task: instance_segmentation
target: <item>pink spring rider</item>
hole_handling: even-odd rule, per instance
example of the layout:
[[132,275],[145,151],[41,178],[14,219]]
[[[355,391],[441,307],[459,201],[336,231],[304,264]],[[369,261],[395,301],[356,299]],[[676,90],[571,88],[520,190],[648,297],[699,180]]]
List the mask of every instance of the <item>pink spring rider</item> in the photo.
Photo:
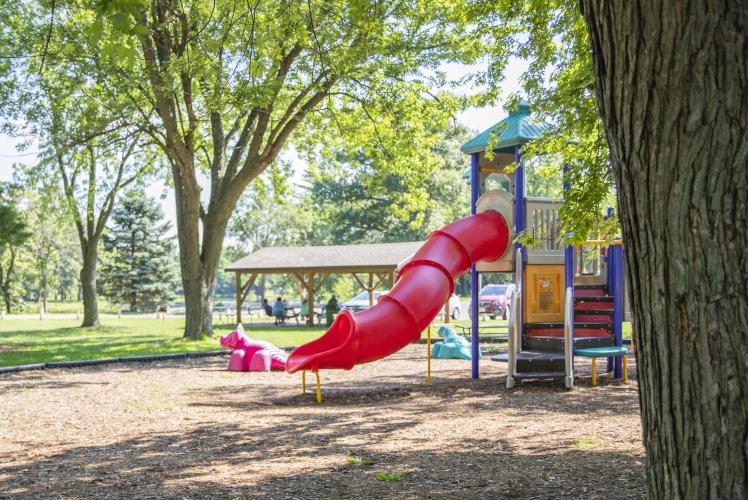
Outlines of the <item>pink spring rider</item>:
[[286,370],[286,362],[288,355],[285,351],[268,342],[250,339],[246,336],[241,323],[230,334],[220,337],[220,344],[224,347],[233,351],[230,358],[227,369],[231,371],[257,371]]

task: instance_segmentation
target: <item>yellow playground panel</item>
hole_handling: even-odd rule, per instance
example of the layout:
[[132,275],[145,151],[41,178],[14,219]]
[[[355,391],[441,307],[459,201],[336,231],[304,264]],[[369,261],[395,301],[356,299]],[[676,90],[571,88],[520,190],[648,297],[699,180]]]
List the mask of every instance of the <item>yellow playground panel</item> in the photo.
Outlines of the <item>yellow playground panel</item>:
[[525,272],[526,294],[525,323],[541,323],[564,322],[564,265],[532,264],[527,264]]

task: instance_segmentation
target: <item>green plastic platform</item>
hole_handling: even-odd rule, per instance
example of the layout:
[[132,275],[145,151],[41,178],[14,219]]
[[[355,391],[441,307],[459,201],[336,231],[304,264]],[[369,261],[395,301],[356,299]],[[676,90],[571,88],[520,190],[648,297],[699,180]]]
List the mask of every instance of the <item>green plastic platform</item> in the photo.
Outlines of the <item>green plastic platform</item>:
[[591,358],[602,357],[611,357],[625,355],[629,352],[627,347],[621,346],[610,346],[606,347],[588,348],[575,349],[573,355]]

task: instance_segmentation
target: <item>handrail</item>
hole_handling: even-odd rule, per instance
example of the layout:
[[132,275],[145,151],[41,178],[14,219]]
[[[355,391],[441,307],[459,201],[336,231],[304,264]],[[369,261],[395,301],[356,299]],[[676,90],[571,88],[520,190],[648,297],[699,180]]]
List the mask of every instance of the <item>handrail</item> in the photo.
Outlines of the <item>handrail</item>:
[[576,247],[580,247],[584,245],[602,246],[605,245],[623,245],[623,239],[616,239],[611,241],[607,240],[595,239],[597,240],[588,240],[575,244]]
[[565,365],[565,386],[572,389],[574,380],[573,359],[573,287],[567,287],[565,297],[564,343]]
[[506,381],[506,388],[510,389],[515,386],[516,364],[516,359],[519,345],[521,345],[521,309],[522,303],[521,298],[523,281],[522,277],[523,273],[522,264],[522,250],[518,248],[515,254],[516,261],[515,266],[517,281],[512,298],[511,307],[508,320],[509,327],[507,357],[508,365],[508,369]]

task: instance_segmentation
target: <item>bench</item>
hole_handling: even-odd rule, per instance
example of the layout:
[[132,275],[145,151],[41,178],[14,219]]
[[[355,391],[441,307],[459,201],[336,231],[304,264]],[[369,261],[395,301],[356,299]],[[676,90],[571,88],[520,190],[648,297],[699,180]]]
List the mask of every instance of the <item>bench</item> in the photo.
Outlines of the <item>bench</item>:
[[607,358],[621,356],[623,365],[623,378],[624,382],[628,379],[627,362],[626,356],[629,352],[627,347],[621,346],[610,346],[608,347],[585,348],[575,349],[574,351],[574,355],[584,357],[591,358],[592,362],[592,386],[596,386],[597,379],[596,374],[596,359],[600,357]]

